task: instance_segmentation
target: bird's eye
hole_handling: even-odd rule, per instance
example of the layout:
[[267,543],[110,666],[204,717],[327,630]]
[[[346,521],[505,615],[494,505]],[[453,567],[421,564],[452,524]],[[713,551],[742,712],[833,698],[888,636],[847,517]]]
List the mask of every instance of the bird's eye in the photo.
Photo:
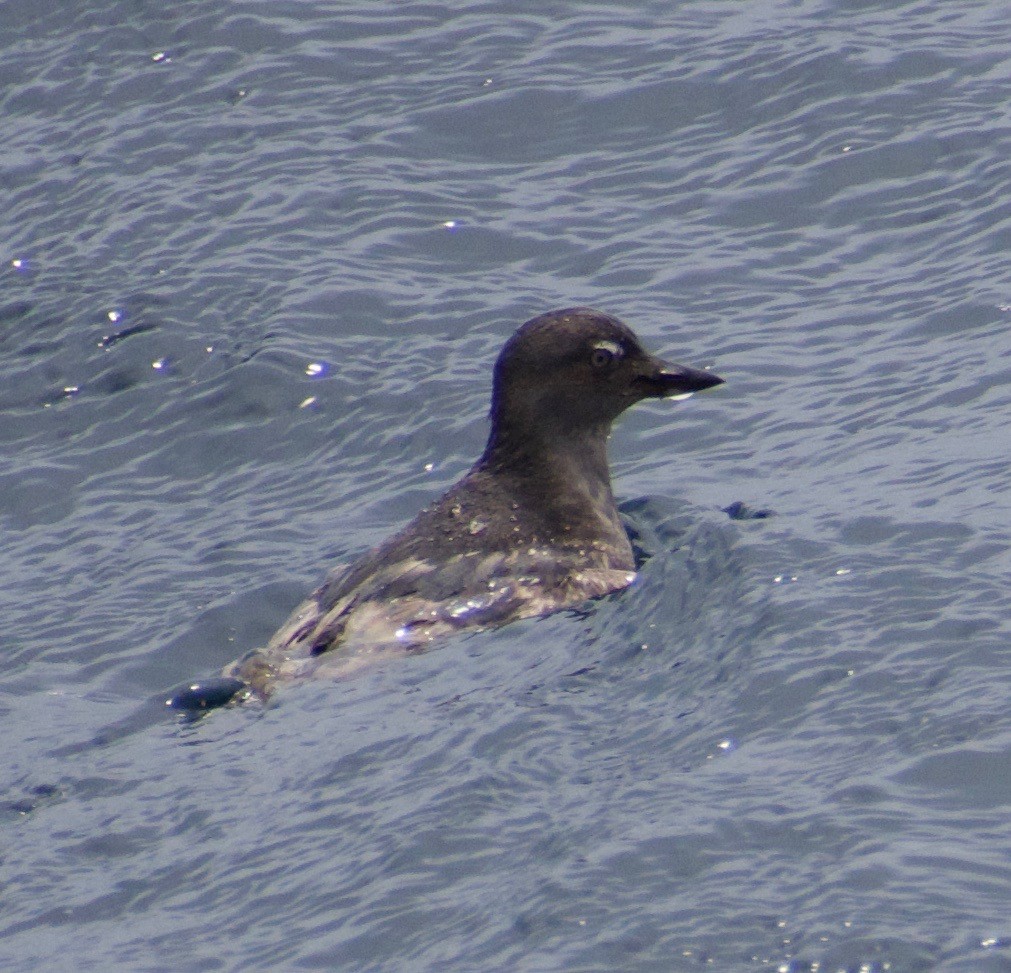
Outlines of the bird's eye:
[[624,349],[618,342],[603,340],[594,343],[590,359],[591,365],[596,369],[602,369],[606,368],[622,357],[624,353]]

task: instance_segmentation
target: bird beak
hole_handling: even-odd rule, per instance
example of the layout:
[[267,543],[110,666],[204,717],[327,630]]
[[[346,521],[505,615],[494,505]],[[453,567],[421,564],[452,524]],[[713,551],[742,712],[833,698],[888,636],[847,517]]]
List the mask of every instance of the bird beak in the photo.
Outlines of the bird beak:
[[724,379],[708,371],[679,364],[655,360],[656,367],[641,377],[641,381],[647,389],[646,394],[651,397],[668,397],[701,391],[724,383]]

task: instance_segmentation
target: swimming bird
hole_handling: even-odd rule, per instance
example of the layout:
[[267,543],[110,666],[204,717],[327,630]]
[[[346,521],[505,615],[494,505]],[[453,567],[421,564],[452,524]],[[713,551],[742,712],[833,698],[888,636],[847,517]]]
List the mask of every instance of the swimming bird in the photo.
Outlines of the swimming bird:
[[262,649],[255,650],[225,668],[222,679],[195,685],[167,702],[188,709],[217,705],[239,695],[268,698],[280,681],[320,674],[343,675],[379,656],[419,651],[445,635],[559,611],[627,587],[636,577],[633,550],[616,508],[607,458],[607,442],[613,421],[635,402],[701,391],[723,383],[723,379],[705,370],[665,362],[646,352],[632,330],[614,316],[577,306],[543,314],[523,324],[505,344],[494,366],[490,433],[484,452],[464,477],[402,529],[351,566],[333,571]]

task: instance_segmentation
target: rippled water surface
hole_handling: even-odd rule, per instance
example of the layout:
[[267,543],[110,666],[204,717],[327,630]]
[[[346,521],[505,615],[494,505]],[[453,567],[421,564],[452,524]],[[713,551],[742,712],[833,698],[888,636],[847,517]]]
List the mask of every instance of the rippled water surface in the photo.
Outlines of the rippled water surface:
[[[9,3],[0,8],[0,248],[0,598],[3,720],[0,956],[4,970],[526,970],[1011,971],[1011,555],[1011,393],[1011,17],[1004,2],[385,3],[98,0],[85,4]],[[464,470],[483,446],[491,361],[515,325],[539,312],[577,302],[618,314],[662,355],[718,369],[728,385],[687,402],[644,405],[625,418],[611,443],[616,493],[648,559],[633,589],[575,612],[458,639],[350,682],[292,687],[269,709],[230,709],[181,724],[162,705],[168,692],[261,642],[330,565],[376,544]]]

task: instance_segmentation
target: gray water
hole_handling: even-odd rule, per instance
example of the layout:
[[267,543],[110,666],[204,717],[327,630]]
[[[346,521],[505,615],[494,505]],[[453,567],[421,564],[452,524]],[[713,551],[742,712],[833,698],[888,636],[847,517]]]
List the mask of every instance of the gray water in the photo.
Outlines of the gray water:
[[[1011,555],[1011,339],[1011,14],[1002,2],[383,3],[97,0],[86,4],[6,3],[0,10],[0,415],[0,650],[4,659],[0,964],[5,971],[558,970],[1011,971]],[[377,543],[467,468],[484,443],[491,362],[513,328],[536,313],[580,302],[625,318],[655,352],[719,371],[728,385],[686,402],[639,406],[611,441],[616,491],[647,560],[633,589],[578,611],[460,638],[347,682],[290,687],[270,709],[235,708],[186,724],[163,707],[168,692],[260,643],[330,566]],[[721,509],[739,500],[771,517],[734,519]]]

